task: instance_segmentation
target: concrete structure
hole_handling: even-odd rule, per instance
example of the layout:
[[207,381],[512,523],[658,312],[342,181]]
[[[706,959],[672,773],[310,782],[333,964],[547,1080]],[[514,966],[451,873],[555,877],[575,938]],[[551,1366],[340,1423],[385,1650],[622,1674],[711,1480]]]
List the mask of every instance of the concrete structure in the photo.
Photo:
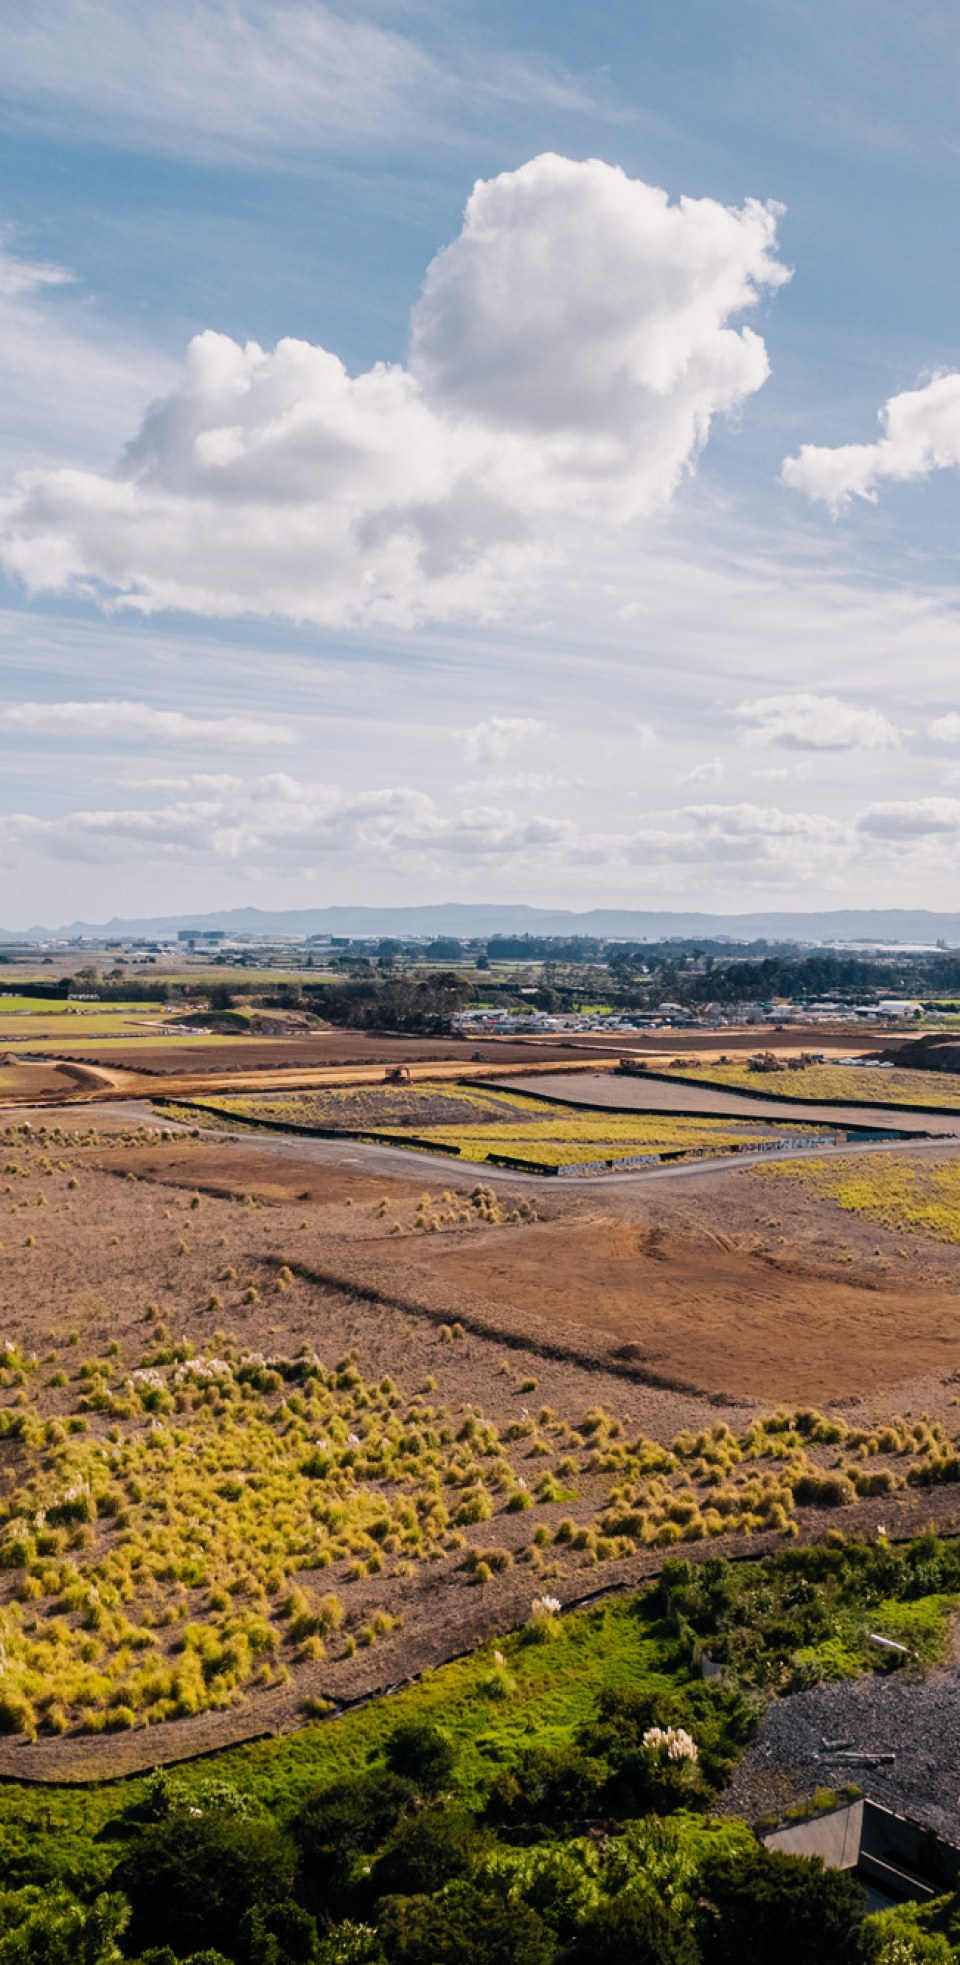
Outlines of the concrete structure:
[[888,1907],[891,1903],[928,1900],[957,1888],[960,1877],[960,1849],[937,1836],[932,1830],[864,1797],[821,1816],[776,1829],[762,1838],[767,1848],[789,1854],[820,1857],[827,1867],[853,1870],[864,1885],[872,1909]]

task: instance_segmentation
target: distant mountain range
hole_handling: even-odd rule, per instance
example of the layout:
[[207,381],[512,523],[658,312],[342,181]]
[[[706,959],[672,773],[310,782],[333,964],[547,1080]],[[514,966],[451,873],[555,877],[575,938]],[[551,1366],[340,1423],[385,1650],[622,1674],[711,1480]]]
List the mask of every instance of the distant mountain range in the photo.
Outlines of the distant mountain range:
[[661,940],[671,937],[744,940],[763,939],[808,942],[933,943],[940,940],[960,947],[960,914],[916,909],[892,909],[760,912],[740,914],[598,908],[582,912],[518,905],[448,903],[397,907],[330,907],[271,912],[250,907],[191,914],[112,919],[104,924],[75,921],[52,929],[37,926],[18,932],[0,929],[0,943],[72,938],[150,938],[183,930],[220,929],[230,933],[270,936],[324,934],[355,937],[450,936],[467,939],[503,934],[520,934]]

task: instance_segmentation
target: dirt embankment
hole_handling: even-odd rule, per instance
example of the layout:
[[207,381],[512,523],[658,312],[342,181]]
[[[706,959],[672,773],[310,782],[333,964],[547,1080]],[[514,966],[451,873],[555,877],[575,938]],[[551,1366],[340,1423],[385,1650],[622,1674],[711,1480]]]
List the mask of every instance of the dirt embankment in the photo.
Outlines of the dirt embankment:
[[960,1100],[960,1038],[955,1034],[927,1033],[920,1037],[883,1052],[882,1056],[899,1067],[927,1071],[953,1072],[958,1074],[958,1100]]

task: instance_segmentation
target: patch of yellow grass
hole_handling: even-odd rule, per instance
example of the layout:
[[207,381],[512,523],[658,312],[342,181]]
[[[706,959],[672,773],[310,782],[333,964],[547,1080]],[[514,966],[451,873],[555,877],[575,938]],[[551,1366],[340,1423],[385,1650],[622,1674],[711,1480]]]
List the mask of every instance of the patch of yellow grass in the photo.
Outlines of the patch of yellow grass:
[[[460,1157],[482,1164],[492,1152],[506,1152],[547,1165],[594,1161],[676,1150],[706,1149],[720,1151],[755,1137],[758,1130],[749,1122],[658,1114],[591,1112],[577,1106],[563,1107],[530,1095],[492,1088],[424,1082],[414,1087],[388,1088],[391,1104],[410,1116],[408,1128],[364,1117],[364,1094],[346,1090],[217,1099],[218,1109],[240,1117],[288,1121],[293,1124],[340,1124],[394,1138],[399,1146],[409,1143],[411,1130],[420,1141],[459,1148]],[[488,1116],[474,1128],[461,1115],[465,1104]],[[437,1104],[446,1104],[457,1118],[446,1124],[436,1118]],[[779,1128],[790,1136],[803,1128]],[[424,1113],[423,1123],[417,1124],[418,1110]]]
[[880,1155],[785,1163],[763,1169],[766,1179],[798,1179],[810,1193],[834,1202],[845,1211],[862,1214],[893,1230],[911,1228],[944,1242],[960,1243],[960,1160],[921,1163],[884,1154]]

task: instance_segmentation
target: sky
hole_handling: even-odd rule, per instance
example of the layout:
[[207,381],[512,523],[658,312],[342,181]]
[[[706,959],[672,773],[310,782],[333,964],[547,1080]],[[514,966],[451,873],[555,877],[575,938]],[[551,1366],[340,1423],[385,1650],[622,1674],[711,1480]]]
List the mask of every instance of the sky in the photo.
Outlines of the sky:
[[882,905],[960,908],[960,313],[959,47],[952,10],[928,0],[647,0],[444,0],[164,0],[0,0],[0,927],[215,909],[472,901],[746,911]]

